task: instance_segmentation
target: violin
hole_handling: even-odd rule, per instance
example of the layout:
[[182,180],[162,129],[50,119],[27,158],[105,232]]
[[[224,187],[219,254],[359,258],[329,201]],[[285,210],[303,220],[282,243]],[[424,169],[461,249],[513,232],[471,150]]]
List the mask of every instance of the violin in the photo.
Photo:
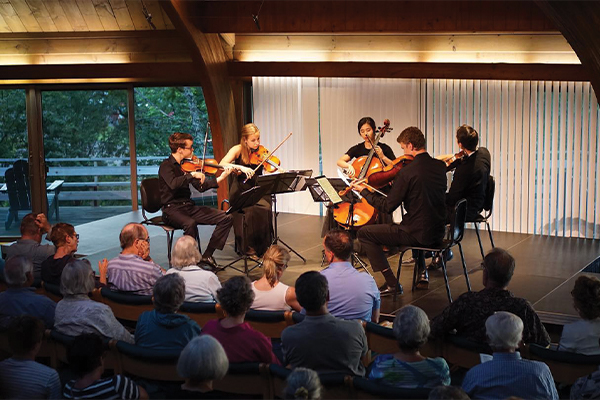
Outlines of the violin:
[[256,165],[262,164],[267,172],[271,173],[276,171],[280,169],[281,162],[280,159],[274,156],[263,146],[259,144],[259,147],[255,150],[251,150],[250,157],[250,163]]
[[447,167],[448,167],[454,162],[461,159],[467,155],[466,151],[462,150],[461,151],[453,155],[440,156],[439,160],[440,159],[445,162]]
[[181,167],[182,171],[188,173],[199,171],[207,175],[217,175],[218,172],[223,170],[225,168],[217,163],[216,159],[208,159],[202,160],[195,158],[197,159],[186,159],[182,160]]
[[415,159],[412,155],[404,155],[397,158],[389,165],[385,167],[381,170],[373,173],[367,177],[367,183],[371,186],[376,188],[380,188],[392,182],[395,178],[397,174],[403,167],[407,165]]

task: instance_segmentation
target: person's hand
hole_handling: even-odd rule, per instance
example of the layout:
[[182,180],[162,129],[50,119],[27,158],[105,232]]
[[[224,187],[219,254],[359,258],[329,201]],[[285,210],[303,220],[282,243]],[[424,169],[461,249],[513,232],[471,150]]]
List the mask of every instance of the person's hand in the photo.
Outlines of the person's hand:
[[197,171],[193,171],[195,172],[191,172],[191,175],[195,178],[199,180],[200,180],[200,184],[203,184],[205,180],[205,176],[204,173]]
[[36,223],[42,234],[50,231],[51,227],[50,223],[49,223],[45,214],[41,213],[36,216],[35,224]]
[[238,166],[241,171],[246,175],[247,179],[248,179],[252,178],[254,174],[254,170],[248,167],[242,166]]
[[375,152],[380,159],[382,159],[384,156],[384,154],[382,150],[379,146],[377,146],[374,148]]
[[107,284],[107,276],[108,262],[106,258],[102,259],[104,260],[98,262],[99,273],[100,277],[99,276],[100,283]]
[[359,193],[363,190],[368,188],[366,187],[368,186],[364,185],[364,180],[356,180],[350,184],[350,187],[354,190],[358,191]]
[[350,164],[349,163],[347,168],[345,168],[345,174],[349,177],[354,177],[356,172],[355,171],[354,167]]
[[224,165],[223,170],[220,176],[225,177],[229,176],[234,170],[235,169],[231,166],[225,166]]

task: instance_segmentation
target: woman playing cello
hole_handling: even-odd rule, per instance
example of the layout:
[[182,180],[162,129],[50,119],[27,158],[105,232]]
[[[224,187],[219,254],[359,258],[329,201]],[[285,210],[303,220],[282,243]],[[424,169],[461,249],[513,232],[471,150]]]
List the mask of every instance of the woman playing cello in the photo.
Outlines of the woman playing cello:
[[[254,255],[261,256],[271,244],[273,236],[273,229],[271,207],[271,200],[269,196],[265,196],[255,205],[245,208],[243,213],[233,213],[234,221],[233,225],[235,234],[237,251],[247,255]],[[260,132],[256,124],[250,123],[242,127],[240,143],[232,147],[219,164],[224,166],[231,165],[242,171],[243,173],[234,178],[230,190],[230,204],[233,204],[241,193],[255,186],[257,177],[263,173],[263,165],[254,172],[258,164],[251,161],[253,153],[260,149]]]

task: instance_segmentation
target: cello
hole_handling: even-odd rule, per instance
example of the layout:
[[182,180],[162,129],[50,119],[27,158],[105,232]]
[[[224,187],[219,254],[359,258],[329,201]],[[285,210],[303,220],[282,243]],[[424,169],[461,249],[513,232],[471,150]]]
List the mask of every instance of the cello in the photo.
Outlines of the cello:
[[[359,201],[345,202],[338,205],[333,212],[335,221],[344,229],[357,229],[367,224],[374,223],[377,218],[378,213],[376,209],[372,206],[363,197]],[[358,157],[352,164],[353,168],[360,171],[357,180],[363,180],[372,174],[383,170],[385,166],[382,160],[378,157],[374,158],[376,148],[380,139],[384,136],[386,132],[392,130],[389,119],[384,119],[384,126],[379,129],[375,139],[371,142],[372,148],[367,156]],[[350,187],[339,193],[345,196],[350,189]]]

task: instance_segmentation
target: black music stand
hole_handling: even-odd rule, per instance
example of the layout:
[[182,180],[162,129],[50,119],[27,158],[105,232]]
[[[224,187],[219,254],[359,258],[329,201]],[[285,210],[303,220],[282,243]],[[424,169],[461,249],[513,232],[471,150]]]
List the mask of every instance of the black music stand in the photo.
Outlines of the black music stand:
[[276,195],[279,194],[295,192],[305,190],[307,186],[306,181],[312,174],[312,170],[295,170],[286,172],[266,175],[262,175],[257,178],[257,185],[261,186],[270,187],[270,191],[264,194],[271,194],[274,231],[274,238],[272,242],[272,245],[279,242],[300,258],[306,263],[306,259],[284,241],[278,236],[278,224],[277,219],[278,215],[277,208],[277,200]]
[[[333,190],[335,196],[340,191],[346,188],[347,184],[340,178],[334,178],[328,179],[324,175],[308,181],[309,189],[314,201],[319,202],[330,202],[327,206],[333,217],[333,209],[341,202],[346,201],[350,203],[349,214],[349,222],[348,224],[350,232],[353,232],[352,228],[354,224],[354,221],[352,217],[354,204],[358,201],[358,197],[351,190],[341,199],[338,195],[339,200],[332,201],[326,192]],[[365,270],[368,274],[372,276],[367,268],[367,264],[361,259],[357,253],[353,250],[351,254],[352,265],[356,268],[357,265]],[[323,249],[322,256],[322,262],[321,267],[323,267],[325,260],[325,253]],[[354,235],[351,235],[352,239],[355,240]],[[332,187],[327,187],[327,183],[331,186]]]
[[[253,187],[243,192],[237,197],[236,201],[232,203],[226,213],[227,215],[238,211],[243,213],[243,209],[254,205],[266,194],[270,191],[272,186],[267,184],[263,186],[259,185]],[[247,275],[253,270],[261,266],[262,266],[262,261],[258,261],[249,256],[245,252],[245,243],[242,244],[243,254],[232,262],[222,267],[222,270],[229,267]],[[234,266],[238,262],[244,260],[244,270],[240,269]],[[248,260],[256,264],[249,270],[248,266]],[[244,242],[245,240],[245,222],[242,229],[243,231],[242,237]]]

